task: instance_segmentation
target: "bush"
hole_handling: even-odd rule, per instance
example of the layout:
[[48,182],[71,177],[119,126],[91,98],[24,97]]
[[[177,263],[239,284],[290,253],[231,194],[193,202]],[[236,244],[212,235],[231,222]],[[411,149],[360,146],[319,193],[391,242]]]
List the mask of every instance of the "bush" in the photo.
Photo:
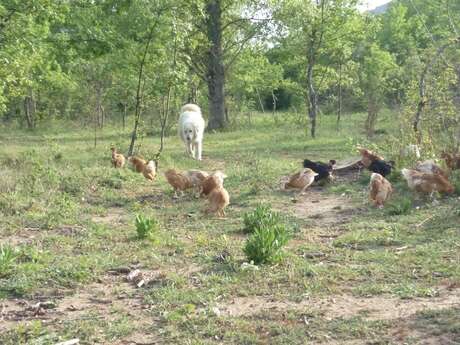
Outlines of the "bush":
[[392,202],[388,204],[386,209],[386,213],[390,215],[405,215],[410,213],[412,209],[412,200],[409,198],[400,198],[402,199],[392,201]]
[[258,205],[254,211],[249,212],[245,213],[243,217],[244,227],[243,231],[246,233],[254,233],[258,229],[273,226],[281,222],[282,218],[280,214],[272,211],[270,205]]
[[16,261],[18,254],[16,250],[10,246],[6,245],[1,245],[0,248],[0,277],[4,277],[10,274],[13,266],[13,263]]
[[456,170],[452,172],[450,177],[450,181],[454,187],[455,191],[453,192],[457,195],[460,195],[460,171],[458,170]]
[[252,261],[256,264],[271,263],[279,261],[282,255],[282,248],[287,242],[289,238],[288,232],[286,226],[282,224],[274,224],[269,226],[265,226],[256,229],[246,242],[245,246],[243,250],[247,257],[248,261]]
[[148,237],[151,238],[153,234],[159,230],[159,224],[157,220],[153,218],[145,218],[145,217],[141,215],[137,215],[135,220],[135,224],[138,237],[138,238],[143,239]]

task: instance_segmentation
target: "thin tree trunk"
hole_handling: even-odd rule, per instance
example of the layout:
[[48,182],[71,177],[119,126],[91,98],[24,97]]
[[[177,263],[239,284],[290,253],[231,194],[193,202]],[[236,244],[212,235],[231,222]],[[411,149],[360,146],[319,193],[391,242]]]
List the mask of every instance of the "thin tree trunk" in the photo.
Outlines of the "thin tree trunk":
[[31,129],[35,128],[35,110],[36,110],[34,97],[33,93],[30,89],[29,94],[29,95],[25,97],[24,102],[24,108],[25,116],[28,128]]
[[313,73],[314,61],[311,57],[309,60],[307,70],[307,81],[309,93],[308,98],[309,96],[309,116],[311,123],[311,134],[312,138],[315,138],[316,132],[317,107],[317,95],[314,86],[313,77]]
[[277,99],[275,95],[273,89],[272,91],[273,108],[273,117],[276,124],[277,120],[276,115],[277,103]]
[[160,147],[155,157],[155,162],[158,169],[158,162],[164,147],[164,140],[167,123],[169,116],[170,108],[170,104],[172,89],[171,84],[168,88],[167,95],[166,97],[163,97],[162,104],[162,109],[160,119],[161,130],[160,135]]
[[149,34],[145,48],[142,58],[140,62],[138,76],[138,81],[136,93],[135,118],[135,122],[133,131],[131,136],[131,140],[128,152],[128,156],[132,156],[134,149],[135,142],[137,138],[137,134],[138,128],[140,121],[141,111],[142,91],[142,87],[143,73],[147,55],[150,44],[153,38],[153,34],[154,26],[152,26],[150,30]]
[[[188,103],[198,104],[197,103],[197,87],[193,81],[190,81],[189,86],[189,90],[187,100],[188,98]],[[190,74],[194,73],[192,72],[194,71],[190,69]]]
[[441,57],[445,49],[451,45],[460,43],[460,36],[455,39],[450,41],[437,49],[435,56],[429,61],[427,63],[420,77],[419,86],[419,101],[417,106],[417,110],[414,118],[413,125],[413,129],[416,135],[418,144],[420,144],[422,140],[422,136],[420,124],[424,109],[427,103],[426,94],[426,78],[432,67],[436,62],[439,57]]
[[93,120],[94,124],[94,146],[96,149],[97,143],[97,131],[98,125],[97,112],[94,112]]
[[222,28],[221,17],[222,15],[221,0],[208,0],[206,6],[207,20],[206,18],[207,36],[211,45],[208,54],[206,79],[208,88],[209,108],[209,118],[208,129],[217,129],[224,128],[227,123],[225,117],[225,97],[224,93],[225,83],[225,71],[223,62],[222,41]]
[[340,124],[342,112],[342,64],[340,61],[339,68],[339,72],[338,91],[338,95],[337,114],[337,131],[341,130],[340,129]]
[[374,96],[374,95],[370,94],[368,100],[368,114],[365,127],[366,127],[366,133],[368,138],[372,138],[374,134],[375,130],[375,126],[378,115],[378,110],[379,112],[377,101]]
[[260,106],[261,109],[263,113],[265,112],[264,109],[263,102],[262,102],[260,94],[258,89],[256,87],[256,91],[258,99]]
[[[168,89],[166,99],[163,99],[162,106],[162,113],[160,117],[161,132],[160,133],[160,147],[154,159],[158,170],[159,159],[163,150],[164,146],[164,140],[165,134],[170,112],[171,96],[173,92],[173,87],[175,95],[175,86],[176,84],[174,80],[170,80],[168,84]],[[173,23],[174,45],[173,52],[172,71],[171,75],[176,75],[177,61],[177,40],[176,23],[174,19]]]
[[325,12],[326,0],[316,0],[316,5],[320,7],[320,14],[321,18],[319,23],[312,30],[310,37],[309,47],[307,57],[308,64],[307,69],[307,79],[309,102],[309,117],[311,121],[311,134],[312,138],[316,138],[316,125],[318,109],[318,99],[314,84],[314,78],[313,73],[314,67],[316,63],[316,56],[318,52],[322,45],[324,30],[323,26],[325,21],[325,17],[324,16]]
[[101,129],[103,129],[106,121],[106,114],[105,109],[103,105],[101,105]]
[[417,143],[420,144],[422,140],[422,136],[421,131],[420,124],[423,112],[427,102],[425,94],[426,94],[426,78],[429,68],[429,64],[427,64],[422,73],[420,78],[419,85],[419,101],[417,105],[417,109],[413,123],[413,129],[416,135]]
[[126,123],[127,109],[127,102],[123,104],[122,122],[123,130],[125,130]]

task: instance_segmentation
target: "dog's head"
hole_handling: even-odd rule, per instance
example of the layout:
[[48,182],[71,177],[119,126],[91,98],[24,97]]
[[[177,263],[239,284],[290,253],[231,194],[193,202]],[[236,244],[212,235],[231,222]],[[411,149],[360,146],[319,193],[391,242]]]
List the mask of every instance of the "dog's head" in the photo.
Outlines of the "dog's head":
[[196,136],[196,127],[189,123],[187,124],[185,124],[183,128],[183,135],[187,142],[190,142],[194,140]]

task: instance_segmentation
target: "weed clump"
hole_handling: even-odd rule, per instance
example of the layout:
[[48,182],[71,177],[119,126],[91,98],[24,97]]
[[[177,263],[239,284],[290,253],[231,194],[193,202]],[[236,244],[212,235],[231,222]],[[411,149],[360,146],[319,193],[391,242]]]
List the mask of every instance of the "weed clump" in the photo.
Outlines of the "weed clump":
[[281,224],[277,224],[269,226],[265,226],[256,230],[248,239],[243,250],[249,261],[252,261],[256,264],[273,263],[279,261],[282,256],[282,247],[289,241],[289,234],[285,225]]
[[404,197],[393,201],[387,205],[386,212],[389,215],[406,215],[410,213],[412,209],[412,200],[409,198]]
[[244,227],[243,231],[246,233],[254,233],[258,229],[266,227],[274,226],[282,221],[280,213],[273,212],[270,206],[261,204],[257,206],[255,210],[250,212],[245,213],[243,217]]
[[252,233],[246,242],[243,250],[248,260],[256,264],[273,263],[279,261],[282,256],[282,249],[288,241],[290,236],[289,227],[283,223],[283,218],[281,214],[272,211],[270,205],[259,205],[254,211],[246,213],[243,219],[245,227],[244,230],[247,233]]
[[152,218],[147,218],[141,215],[137,215],[135,221],[135,225],[137,234],[139,239],[152,238],[154,234],[158,231],[160,226],[158,221],[156,219]]
[[11,272],[13,267],[13,265],[17,258],[18,254],[18,253],[13,247],[6,245],[1,245],[0,248],[0,278],[8,276]]

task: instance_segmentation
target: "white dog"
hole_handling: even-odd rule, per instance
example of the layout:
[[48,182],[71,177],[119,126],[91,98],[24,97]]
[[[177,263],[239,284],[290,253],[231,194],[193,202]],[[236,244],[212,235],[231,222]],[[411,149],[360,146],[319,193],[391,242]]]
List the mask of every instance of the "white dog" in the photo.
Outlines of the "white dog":
[[180,137],[186,146],[186,152],[196,159],[201,161],[202,155],[202,145],[203,135],[205,127],[205,123],[200,110],[199,106],[192,104],[185,104],[181,109],[181,113],[179,119],[179,123],[178,128]]

